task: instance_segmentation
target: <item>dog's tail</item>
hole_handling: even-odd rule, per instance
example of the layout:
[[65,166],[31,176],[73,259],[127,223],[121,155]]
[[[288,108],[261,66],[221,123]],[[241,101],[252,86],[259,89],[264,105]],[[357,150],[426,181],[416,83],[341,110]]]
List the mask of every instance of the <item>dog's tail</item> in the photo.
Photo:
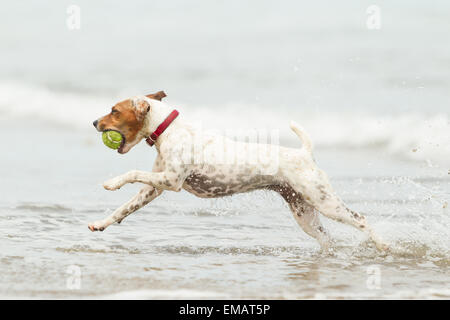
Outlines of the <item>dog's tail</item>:
[[299,126],[296,122],[292,121],[291,120],[290,125],[291,128],[294,132],[300,139],[304,148],[311,154],[312,154],[313,145],[311,140],[308,135],[301,126]]

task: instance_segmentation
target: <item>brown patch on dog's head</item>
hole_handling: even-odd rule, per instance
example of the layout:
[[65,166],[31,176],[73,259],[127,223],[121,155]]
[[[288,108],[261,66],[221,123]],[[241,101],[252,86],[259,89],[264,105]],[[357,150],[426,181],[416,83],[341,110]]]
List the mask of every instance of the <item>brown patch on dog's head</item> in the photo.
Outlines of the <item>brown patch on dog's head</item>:
[[149,110],[150,106],[145,100],[139,100],[135,103],[131,98],[118,103],[112,107],[111,112],[98,120],[96,127],[98,131],[114,130],[120,132],[124,140],[118,150],[119,153],[125,153],[129,151],[130,148],[136,144],[137,137],[144,124],[144,120],[145,116]]
[[[118,149],[118,153],[126,153],[143,138],[142,134],[139,134],[143,127],[145,118],[151,107],[148,101],[144,98],[135,98],[133,99],[128,99],[120,102],[113,106],[110,113],[106,115],[94,122],[94,125],[97,130],[101,132],[109,130],[114,130],[122,133],[123,141],[121,145]],[[147,95],[148,98],[161,101],[166,95],[162,90],[156,93]]]

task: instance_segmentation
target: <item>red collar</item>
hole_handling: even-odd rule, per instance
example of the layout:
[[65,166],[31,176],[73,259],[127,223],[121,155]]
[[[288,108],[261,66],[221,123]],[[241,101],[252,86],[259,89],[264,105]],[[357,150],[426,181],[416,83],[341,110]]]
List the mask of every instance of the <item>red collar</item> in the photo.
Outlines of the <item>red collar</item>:
[[147,142],[149,146],[153,146],[157,139],[167,128],[173,121],[178,115],[180,113],[176,110],[173,110],[167,117],[156,129],[150,136],[146,138],[146,142]]

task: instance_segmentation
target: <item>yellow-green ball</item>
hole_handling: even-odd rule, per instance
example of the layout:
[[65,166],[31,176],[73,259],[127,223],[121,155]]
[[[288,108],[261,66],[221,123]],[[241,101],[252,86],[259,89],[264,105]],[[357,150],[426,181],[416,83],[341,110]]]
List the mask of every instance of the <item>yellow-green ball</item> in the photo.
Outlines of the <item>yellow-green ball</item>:
[[122,142],[122,138],[123,140],[121,133],[114,131],[110,130],[112,131],[107,131],[103,132],[102,137],[103,143],[108,147],[115,150],[119,148]]

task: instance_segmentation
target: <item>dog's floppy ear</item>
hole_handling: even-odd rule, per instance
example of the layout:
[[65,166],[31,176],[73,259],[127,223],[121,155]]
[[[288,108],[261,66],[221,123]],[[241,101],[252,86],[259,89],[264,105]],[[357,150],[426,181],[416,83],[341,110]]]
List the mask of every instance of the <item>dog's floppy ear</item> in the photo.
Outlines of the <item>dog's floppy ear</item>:
[[142,121],[150,110],[150,105],[146,100],[142,99],[135,99],[134,98],[133,103],[135,110],[136,117],[138,121]]
[[162,99],[162,98],[166,97],[166,95],[164,91],[160,91],[153,94],[150,94],[146,95],[146,97],[157,100],[161,101]]

